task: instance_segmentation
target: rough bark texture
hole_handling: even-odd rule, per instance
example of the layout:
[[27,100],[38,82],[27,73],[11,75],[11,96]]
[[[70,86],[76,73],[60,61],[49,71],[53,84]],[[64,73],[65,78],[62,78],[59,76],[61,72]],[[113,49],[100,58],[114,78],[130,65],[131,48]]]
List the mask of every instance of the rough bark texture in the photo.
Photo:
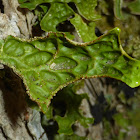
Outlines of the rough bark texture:
[[0,82],[0,129],[0,140],[6,139],[13,140],[19,140],[23,139],[28,140],[47,140],[47,137],[41,125],[41,119],[40,114],[39,112],[28,107],[26,103],[25,97],[26,93],[25,94],[24,86],[21,79],[16,75],[12,72],[12,70],[7,67],[6,67],[2,70],[1,68],[1,72],[3,72],[3,75],[1,75]]
[[[41,118],[39,112],[28,107],[26,103],[25,96],[26,95],[24,86],[21,79],[14,74],[10,68],[6,67],[3,70],[3,66],[1,64],[1,70],[3,74],[0,75],[0,140],[31,140],[47,140],[47,137],[41,125]],[[95,140],[102,140],[103,123],[101,122],[102,118],[102,114],[101,114],[104,103],[104,100],[102,100],[102,94],[112,93],[116,92],[111,86],[106,84],[106,79],[102,78],[98,78],[92,79],[85,80],[85,84],[84,88],[80,89],[77,94],[84,93],[89,93],[89,101],[83,100],[81,107],[85,116],[90,117],[95,116],[95,125],[91,125],[87,128],[82,127],[80,124],[76,123],[77,129],[75,133],[81,136],[84,136],[92,138]],[[8,34],[11,35],[20,37],[24,38],[28,38],[32,37],[32,26],[36,18],[33,13],[25,9],[20,9],[17,0],[2,0],[3,5],[4,9],[1,9],[0,18],[0,39],[6,38]],[[98,105],[96,98],[102,101],[102,106]],[[116,103],[114,101],[113,105],[114,107]]]
[[[3,65],[0,65],[1,72],[0,77],[0,140],[47,140],[47,137],[41,125],[41,120],[40,113],[28,107],[27,106],[25,98],[26,93],[21,79],[16,75],[12,72],[12,70],[7,67],[4,68]],[[33,13],[30,12],[26,10],[21,10],[18,6],[18,1],[16,0],[2,0],[4,1],[0,1],[1,3],[1,10],[0,17],[0,39],[3,39],[7,37],[7,35],[11,35],[20,37],[24,38],[28,38],[32,36],[32,22],[35,17],[34,17]]]
[[[95,121],[94,120],[94,124],[92,124],[87,128],[82,127],[78,122],[76,125],[77,127],[76,134],[80,136],[85,136],[89,138],[91,138],[95,140],[103,140],[103,128],[104,130],[103,123],[103,117],[104,109],[106,106],[106,101],[104,97],[105,95],[114,94],[118,92],[116,89],[116,87],[113,88],[111,82],[116,81],[106,78],[95,78],[93,79],[86,79],[84,83],[85,83],[83,88],[81,88],[78,92],[78,94],[84,93],[88,93],[89,99],[89,101],[88,102],[85,98],[83,101],[80,108],[82,109],[83,113],[86,117],[94,117]],[[112,108],[116,106],[118,104],[115,99],[114,102],[112,104]]]
[[[34,17],[33,13],[27,10],[19,8],[19,5],[17,0],[2,0],[2,3],[4,7],[4,12],[3,19],[4,21],[0,24],[4,24],[3,25],[0,26],[4,28],[5,28],[8,33],[9,34],[6,34],[6,32],[3,33],[7,35],[10,34],[18,36],[24,38],[28,38],[32,36],[32,24],[34,20],[35,17]],[[10,31],[7,30],[11,29],[10,30]],[[7,36],[2,36],[5,37]],[[6,22],[5,20],[6,18]],[[7,23],[5,24],[3,23]]]

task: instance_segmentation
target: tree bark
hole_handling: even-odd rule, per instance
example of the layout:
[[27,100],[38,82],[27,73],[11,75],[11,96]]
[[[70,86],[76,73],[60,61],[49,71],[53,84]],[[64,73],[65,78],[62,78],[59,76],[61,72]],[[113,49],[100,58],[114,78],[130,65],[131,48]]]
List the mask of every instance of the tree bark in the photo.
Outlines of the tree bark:
[[[0,69],[0,127],[0,140],[39,140],[47,140],[48,138],[41,125],[41,118],[39,112],[28,107],[25,98],[26,92],[23,84],[21,79],[16,75],[15,75],[11,69],[5,66],[1,65]],[[88,129],[83,127],[78,123],[76,124],[77,128],[75,133],[81,136],[84,136],[92,138],[95,140],[102,140],[102,135],[103,127],[101,114],[96,114],[95,106],[96,108],[101,110],[103,106],[96,106],[96,100],[100,98],[102,94],[113,93],[117,92],[111,86],[106,84],[106,79],[102,78],[91,79],[85,80],[85,86],[79,90],[77,94],[85,93],[89,93],[89,101],[84,100],[80,108],[83,110],[83,114],[87,117],[91,117],[94,116],[96,120],[95,125],[90,125]],[[1,5],[0,22],[0,39],[4,39],[9,35],[11,35],[23,38],[28,38],[32,37],[32,26],[36,18],[33,13],[25,9],[19,9],[19,5],[17,0],[0,0]],[[104,102],[101,104],[104,105]],[[114,104],[115,107],[115,101]]]
[[[41,121],[40,112],[39,112],[28,107],[25,98],[26,92],[23,84],[21,79],[16,75],[13,73],[12,69],[2,65],[0,65],[0,140],[47,140],[47,137],[45,132],[41,125]],[[2,0],[4,1],[0,1],[1,7],[0,5],[1,10],[0,15],[0,39],[4,39],[5,38],[9,35],[18,36],[16,37],[28,38],[32,36],[32,22],[35,17],[34,16],[30,11],[21,9],[18,7],[19,5],[17,0]]]

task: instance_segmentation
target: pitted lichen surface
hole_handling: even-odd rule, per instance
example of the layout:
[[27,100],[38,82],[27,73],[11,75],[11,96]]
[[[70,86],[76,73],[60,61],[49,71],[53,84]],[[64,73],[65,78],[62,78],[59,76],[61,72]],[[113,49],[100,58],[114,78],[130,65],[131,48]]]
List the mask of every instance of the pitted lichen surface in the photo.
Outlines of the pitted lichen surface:
[[58,91],[69,84],[79,79],[94,77],[105,76],[115,78],[124,82],[130,86],[135,87],[140,84],[140,61],[134,59],[127,55],[122,48],[119,42],[119,34],[120,30],[116,27],[107,34],[100,37],[96,40],[88,43],[77,43],[68,39],[64,34],[60,33],[49,33],[48,37],[42,38],[37,38],[29,40],[24,40],[9,36],[1,46],[0,58],[0,62],[10,67],[22,78],[27,90],[27,92],[31,98],[33,100],[37,102],[41,108],[44,113],[50,103],[50,101],[57,92]]
[[[57,32],[61,31],[66,33],[68,38],[72,39],[74,38],[73,34],[74,28],[83,42],[88,42],[96,39],[97,38],[95,32],[95,20],[99,20],[100,18],[95,9],[95,8],[97,5],[97,0],[18,0],[19,3],[21,8],[26,8],[30,10],[33,10],[37,19],[34,25],[36,26],[39,24],[40,28],[46,32],[52,31],[53,32]],[[68,23],[67,27],[65,28],[66,23]]]
[[49,10],[45,15],[40,23],[41,27],[41,29],[43,29],[45,31],[51,31],[56,32],[57,30],[56,31],[56,26],[60,23],[66,20],[68,19],[66,18],[68,18],[74,14],[73,10],[65,3],[51,3],[51,8]]

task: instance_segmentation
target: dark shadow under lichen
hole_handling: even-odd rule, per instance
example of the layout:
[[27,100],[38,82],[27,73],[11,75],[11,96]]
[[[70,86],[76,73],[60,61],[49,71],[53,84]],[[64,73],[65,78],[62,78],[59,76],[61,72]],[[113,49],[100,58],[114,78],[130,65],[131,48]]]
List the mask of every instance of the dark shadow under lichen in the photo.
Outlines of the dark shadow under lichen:
[[25,97],[25,91],[24,86],[21,79],[11,70],[13,69],[11,69],[6,66],[5,67],[5,68],[0,70],[0,90],[2,90],[3,97],[4,103],[5,111],[9,119],[10,120],[12,125],[15,126],[17,123],[18,117],[20,117],[22,113],[25,113],[26,111],[26,106],[27,108]]

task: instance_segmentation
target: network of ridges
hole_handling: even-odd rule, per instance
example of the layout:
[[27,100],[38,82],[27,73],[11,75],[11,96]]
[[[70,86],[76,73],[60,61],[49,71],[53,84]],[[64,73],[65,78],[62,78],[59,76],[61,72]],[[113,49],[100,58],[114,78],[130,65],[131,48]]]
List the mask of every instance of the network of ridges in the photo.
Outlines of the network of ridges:
[[82,78],[87,78],[101,76],[109,76],[121,80],[125,82],[129,85],[133,87],[138,86],[140,82],[140,77],[139,70],[140,62],[135,60],[128,56],[122,49],[120,45],[118,36],[119,32],[118,28],[115,28],[114,30],[92,42],[81,44],[72,41],[66,38],[64,34],[58,33],[50,33],[47,37],[43,38],[38,38],[27,41],[10,36],[5,40],[5,44],[1,47],[0,58],[1,63],[8,65],[10,67],[22,78],[25,85],[28,93],[32,100],[36,101],[44,112],[46,111],[47,107],[50,103],[50,101],[57,92],[59,90],[70,83]]

